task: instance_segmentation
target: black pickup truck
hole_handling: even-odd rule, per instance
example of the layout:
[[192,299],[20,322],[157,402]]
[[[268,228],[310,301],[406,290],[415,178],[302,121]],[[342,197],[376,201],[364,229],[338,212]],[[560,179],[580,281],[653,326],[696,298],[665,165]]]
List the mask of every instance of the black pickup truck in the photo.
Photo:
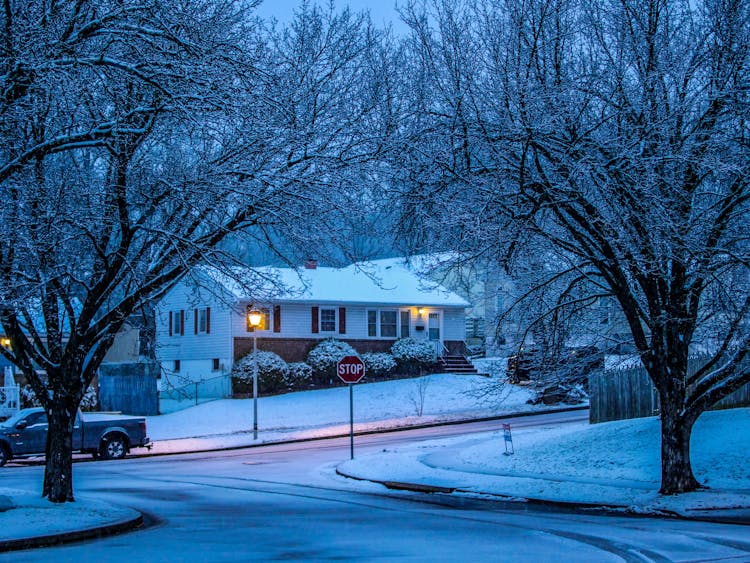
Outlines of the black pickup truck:
[[[150,448],[151,444],[146,431],[146,421],[144,417],[126,416],[107,413],[83,413],[79,411],[75,422],[73,434],[73,448],[75,452],[89,453],[96,457],[107,459],[123,458],[132,447],[145,447]],[[48,425],[45,410],[39,407],[22,410],[4,422],[0,423],[0,467],[12,458],[44,455]]]

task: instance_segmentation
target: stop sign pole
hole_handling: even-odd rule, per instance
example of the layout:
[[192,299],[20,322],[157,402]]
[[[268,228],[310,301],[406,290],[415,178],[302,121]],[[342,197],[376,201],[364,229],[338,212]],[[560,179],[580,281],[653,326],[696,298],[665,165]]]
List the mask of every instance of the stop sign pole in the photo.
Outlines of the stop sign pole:
[[354,443],[353,420],[353,384],[357,383],[365,376],[365,366],[363,361],[357,356],[345,356],[337,362],[337,373],[340,379],[349,385],[350,422],[350,459],[354,459]]

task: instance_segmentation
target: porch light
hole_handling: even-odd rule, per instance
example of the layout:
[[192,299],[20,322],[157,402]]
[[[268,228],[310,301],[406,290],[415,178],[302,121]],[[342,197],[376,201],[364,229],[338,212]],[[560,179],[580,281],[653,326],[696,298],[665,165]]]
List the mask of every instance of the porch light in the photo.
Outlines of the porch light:
[[424,312],[424,308],[422,307],[418,307],[417,309],[417,313],[420,317],[422,316]]
[[262,313],[255,309],[251,309],[247,314],[249,324],[253,327],[257,329],[260,325],[262,320]]
[[0,346],[7,348],[9,348],[11,344],[11,342],[9,338],[4,338],[0,339]]

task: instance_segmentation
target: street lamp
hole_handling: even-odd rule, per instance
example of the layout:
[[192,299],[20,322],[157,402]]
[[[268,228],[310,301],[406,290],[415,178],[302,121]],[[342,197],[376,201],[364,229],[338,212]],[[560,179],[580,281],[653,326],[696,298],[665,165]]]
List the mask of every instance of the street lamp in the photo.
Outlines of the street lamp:
[[247,314],[248,321],[253,330],[253,439],[257,441],[258,435],[257,400],[258,394],[258,371],[257,348],[257,330],[260,326],[262,319],[262,313],[256,309],[252,309]]

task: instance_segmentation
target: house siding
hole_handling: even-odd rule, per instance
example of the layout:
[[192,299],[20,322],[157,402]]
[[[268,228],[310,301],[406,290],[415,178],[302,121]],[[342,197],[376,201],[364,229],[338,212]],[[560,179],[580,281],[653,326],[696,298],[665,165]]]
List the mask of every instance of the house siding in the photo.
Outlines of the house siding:
[[[257,342],[258,350],[274,352],[287,362],[302,362],[306,361],[308,354],[322,339],[289,338],[266,338],[258,337]],[[349,344],[356,350],[358,354],[378,352],[388,352],[395,341],[391,339],[365,340],[356,340],[345,338],[336,338]],[[236,337],[234,341],[234,362],[253,352],[253,337]]]
[[[161,301],[157,310],[157,358],[162,364],[162,371],[175,385],[212,378],[228,372],[235,361],[252,351],[253,335],[257,337],[258,349],[276,352],[286,361],[304,361],[312,348],[323,339],[334,338],[348,342],[360,353],[389,351],[396,337],[368,336],[368,311],[397,311],[397,337],[403,337],[401,311],[410,311],[409,336],[418,339],[426,339],[429,333],[425,328],[430,312],[441,312],[441,338],[453,350],[465,340],[465,315],[462,307],[424,307],[421,316],[416,306],[380,305],[372,304],[293,302],[255,303],[259,307],[267,308],[271,316],[267,328],[254,333],[247,330],[246,313],[248,301],[240,301],[231,306],[232,298],[221,299],[204,290],[198,291],[185,284],[180,284]],[[336,320],[334,330],[324,331],[322,322],[312,323],[313,308],[332,309]],[[195,334],[196,310],[210,306],[210,333]],[[184,311],[184,335],[170,334],[169,313]],[[180,360],[180,373],[174,373],[174,360]],[[218,359],[221,367],[218,371],[213,369],[213,358]],[[342,334],[342,321],[346,330]],[[318,332],[312,332],[317,325]]]
[[466,336],[465,315],[464,310],[452,309],[445,309],[443,315],[443,339],[447,341],[458,341],[463,342]]
[[[435,311],[443,311],[442,330],[444,339],[463,341],[465,337],[465,315],[463,309],[437,308],[425,308],[421,318],[417,312],[417,307],[403,306],[383,306],[377,305],[323,304],[283,303],[276,305],[260,305],[273,311],[269,329],[257,331],[257,338],[281,339],[300,338],[318,340],[328,338],[335,338],[347,340],[393,340],[393,338],[369,337],[367,330],[367,310],[410,310],[410,336],[419,338],[425,335],[416,330],[417,324],[425,326],[428,313]],[[337,324],[335,331],[324,331],[318,322],[318,332],[314,332],[311,317],[313,307],[320,309],[332,309],[336,311]],[[233,338],[251,337],[253,333],[247,330],[246,320],[243,315],[235,314],[232,319],[232,334]],[[340,308],[345,308],[346,334],[340,334]],[[270,328],[275,326],[276,316],[280,312],[281,318],[279,330],[275,331]],[[247,304],[242,304],[239,310],[245,310]]]
[[[329,338],[345,341],[354,347],[357,353],[388,352],[396,339],[389,337],[368,337],[367,310],[383,310],[410,311],[409,336],[418,339],[427,338],[427,331],[417,331],[415,327],[419,325],[425,326],[428,313],[439,310],[443,313],[441,329],[446,346],[452,353],[464,353],[465,317],[463,309],[424,308],[423,313],[420,317],[415,307],[337,304],[326,305],[291,303],[282,303],[272,308],[276,314],[280,313],[282,318],[280,331],[264,330],[257,331],[258,349],[276,353],[288,362],[305,361],[310,350],[322,340]],[[247,331],[245,318],[237,314],[232,321],[234,347],[233,358],[235,362],[252,351],[254,333]],[[316,325],[311,321],[314,308],[328,308],[336,310],[337,324],[335,331],[324,332],[317,322],[318,333],[312,331]],[[341,324],[341,308],[345,308],[345,334],[340,334]],[[272,327],[275,323],[275,318],[271,322]],[[401,331],[400,317],[398,323]],[[244,310],[244,304],[240,309]]]
[[[156,358],[162,365],[162,374],[174,384],[190,381],[198,381],[218,376],[229,371],[232,364],[232,349],[231,318],[235,316],[228,305],[204,290],[199,294],[193,289],[181,283],[167,295],[159,304],[156,315],[157,331]],[[196,318],[196,309],[202,309],[210,306],[210,332],[195,334]],[[169,324],[170,312],[184,311],[184,335],[170,334]],[[174,373],[174,360],[180,360],[180,373]],[[220,370],[214,370],[213,359],[219,359]]]

